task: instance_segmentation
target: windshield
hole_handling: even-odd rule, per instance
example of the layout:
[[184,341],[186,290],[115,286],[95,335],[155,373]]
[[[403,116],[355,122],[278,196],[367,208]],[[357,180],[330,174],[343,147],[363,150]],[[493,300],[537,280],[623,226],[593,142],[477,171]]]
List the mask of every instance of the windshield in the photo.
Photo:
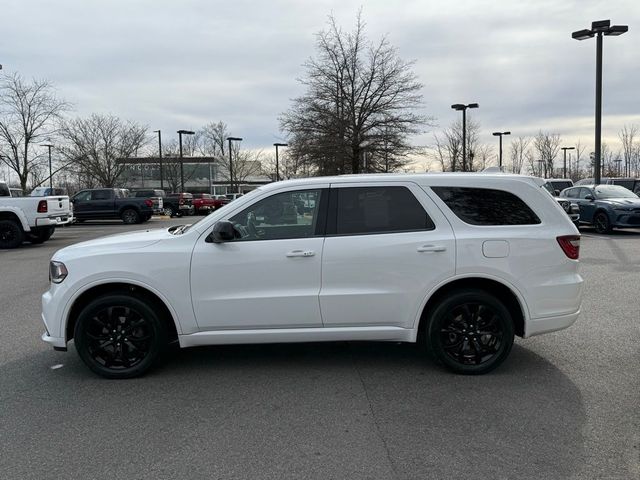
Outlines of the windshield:
[[639,198],[636,194],[625,188],[621,186],[615,185],[600,185],[595,188],[596,198],[600,199],[619,198]]

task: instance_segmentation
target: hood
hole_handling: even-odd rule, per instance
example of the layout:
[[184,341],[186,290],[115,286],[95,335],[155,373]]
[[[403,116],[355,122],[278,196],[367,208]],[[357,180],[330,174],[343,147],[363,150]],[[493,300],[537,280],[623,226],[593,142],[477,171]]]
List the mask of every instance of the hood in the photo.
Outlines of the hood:
[[74,244],[64,248],[54,254],[53,259],[63,261],[66,259],[79,257],[98,253],[129,250],[143,248],[151,245],[163,239],[172,237],[167,228],[159,229],[147,230],[111,235],[95,239]]

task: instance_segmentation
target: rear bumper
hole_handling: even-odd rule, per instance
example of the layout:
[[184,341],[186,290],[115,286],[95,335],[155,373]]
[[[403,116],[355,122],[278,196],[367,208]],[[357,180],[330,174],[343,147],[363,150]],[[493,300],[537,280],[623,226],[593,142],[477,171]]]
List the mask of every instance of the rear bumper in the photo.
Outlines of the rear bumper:
[[564,329],[570,327],[577,319],[580,313],[580,308],[576,312],[558,316],[530,319],[527,323],[525,329],[525,338],[533,336],[552,332]]
[[39,217],[35,219],[36,227],[59,226],[69,224],[73,219],[73,217],[70,213],[65,215],[53,215],[46,217]]

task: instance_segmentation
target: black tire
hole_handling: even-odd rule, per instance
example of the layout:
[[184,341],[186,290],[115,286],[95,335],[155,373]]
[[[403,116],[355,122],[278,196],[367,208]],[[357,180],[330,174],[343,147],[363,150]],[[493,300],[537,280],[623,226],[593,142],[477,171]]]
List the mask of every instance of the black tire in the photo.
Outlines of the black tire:
[[33,244],[39,244],[43,243],[49,239],[50,239],[53,234],[55,230],[55,226],[51,226],[47,227],[41,227],[36,229],[32,229],[28,234],[28,240]]
[[136,377],[145,373],[156,364],[166,350],[168,341],[166,324],[146,301],[126,294],[110,294],[95,299],[82,310],[75,325],[74,336],[75,347],[82,361],[95,373],[103,377],[113,379],[122,379]]
[[172,206],[165,206],[164,209],[164,214],[170,217],[170,218],[174,216],[175,213]]
[[596,232],[600,234],[609,233],[612,231],[612,227],[610,223],[608,215],[604,212],[600,211],[594,215],[593,224]]
[[499,366],[509,354],[514,340],[514,329],[513,320],[509,311],[497,298],[483,290],[470,288],[452,291],[429,313],[427,326],[425,330],[427,347],[432,356],[450,370],[456,373],[474,375],[487,373]]
[[15,220],[0,220],[0,249],[10,249],[19,247],[25,239],[24,233],[20,225]]
[[126,224],[136,224],[141,222],[141,217],[139,213],[139,212],[134,209],[129,208],[122,211],[121,216],[122,221]]

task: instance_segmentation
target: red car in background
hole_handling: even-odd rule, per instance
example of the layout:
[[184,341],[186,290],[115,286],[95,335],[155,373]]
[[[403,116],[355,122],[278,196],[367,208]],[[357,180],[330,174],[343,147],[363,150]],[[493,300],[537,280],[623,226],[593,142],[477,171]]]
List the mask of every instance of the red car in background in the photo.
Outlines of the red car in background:
[[222,206],[228,203],[230,201],[225,197],[221,198],[212,196],[212,195],[204,193],[193,193],[193,201],[194,209],[196,213],[207,214],[212,212],[216,210]]

